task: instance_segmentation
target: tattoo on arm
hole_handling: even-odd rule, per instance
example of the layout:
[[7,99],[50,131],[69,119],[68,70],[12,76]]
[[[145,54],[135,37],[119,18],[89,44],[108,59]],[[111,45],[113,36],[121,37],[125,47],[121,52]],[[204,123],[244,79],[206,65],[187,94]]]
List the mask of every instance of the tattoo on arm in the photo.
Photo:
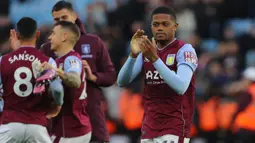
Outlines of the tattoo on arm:
[[70,87],[79,88],[81,84],[81,79],[79,74],[74,72],[70,72],[66,73],[63,73],[65,74],[61,77],[63,82],[68,86]]

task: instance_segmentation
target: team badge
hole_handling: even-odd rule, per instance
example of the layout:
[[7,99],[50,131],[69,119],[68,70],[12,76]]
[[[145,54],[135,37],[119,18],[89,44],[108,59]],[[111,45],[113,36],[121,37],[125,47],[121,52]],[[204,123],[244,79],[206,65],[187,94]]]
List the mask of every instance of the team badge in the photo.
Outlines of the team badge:
[[91,50],[90,48],[90,44],[82,44],[81,47],[82,53],[86,54],[90,54]]
[[167,58],[166,59],[166,65],[170,66],[174,64],[175,58],[175,54],[168,54]]

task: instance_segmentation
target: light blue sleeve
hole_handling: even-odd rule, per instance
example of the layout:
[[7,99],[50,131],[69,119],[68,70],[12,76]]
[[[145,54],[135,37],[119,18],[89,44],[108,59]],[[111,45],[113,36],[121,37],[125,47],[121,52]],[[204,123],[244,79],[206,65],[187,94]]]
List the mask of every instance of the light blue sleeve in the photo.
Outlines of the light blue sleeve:
[[61,79],[56,79],[50,83],[50,87],[52,92],[52,95],[55,100],[55,102],[59,105],[63,105],[64,101],[64,90]]
[[177,54],[176,61],[177,59],[177,66],[184,64],[190,66],[190,68],[194,71],[195,71],[198,65],[198,60],[195,50],[192,46],[193,45],[187,44],[186,44],[181,48],[180,48]]
[[[180,95],[182,95],[185,93],[189,86],[194,72],[197,66],[197,59],[195,51],[191,46],[191,48],[179,49],[182,50],[177,53],[177,65],[178,65],[177,69],[177,73],[169,69],[164,63],[161,59],[159,59],[155,62],[153,64],[156,69],[167,84]],[[191,53],[187,53],[189,54],[193,54],[192,53],[195,55],[185,55],[187,57],[182,56],[183,54],[187,54],[186,51]],[[194,58],[196,59],[192,59],[192,58]],[[184,58],[189,58],[187,59]]]
[[52,58],[50,58],[48,62],[48,63],[54,67],[57,67],[57,65],[54,59]]
[[64,64],[64,72],[74,72],[79,73],[79,75],[81,74],[83,66],[82,68],[82,62],[78,57],[74,56],[69,56],[65,59]]
[[[62,80],[60,79],[56,79],[50,83],[50,86],[53,98],[55,99],[55,101],[58,105],[62,105],[64,101],[63,102],[64,98],[64,89],[62,84]],[[52,58],[50,58],[48,62],[48,63],[54,67],[57,67],[55,60]]]
[[125,63],[121,69],[119,73],[117,78],[117,82],[118,86],[125,86],[129,84],[129,83],[133,81],[133,80],[142,70],[143,60],[142,53],[140,53],[137,58],[133,58],[129,56]]

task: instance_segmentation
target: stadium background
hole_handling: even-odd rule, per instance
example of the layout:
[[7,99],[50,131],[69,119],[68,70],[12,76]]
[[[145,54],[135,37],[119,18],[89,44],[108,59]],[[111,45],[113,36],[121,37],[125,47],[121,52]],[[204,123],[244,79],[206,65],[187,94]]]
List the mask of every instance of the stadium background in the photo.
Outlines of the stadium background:
[[[243,143],[254,142],[255,134],[255,106],[251,92],[250,84],[247,80],[254,81],[254,69],[250,69],[244,81],[243,71],[249,67],[255,66],[255,0],[69,0],[74,6],[80,18],[84,22],[87,33],[94,33],[100,36],[104,41],[108,49],[116,70],[118,72],[129,53],[129,41],[132,35],[138,29],[144,29],[149,36],[151,36],[150,27],[150,12],[159,5],[168,5],[174,7],[176,12],[179,25],[177,37],[187,42],[191,43],[196,50],[199,58],[199,65],[196,74],[197,81],[196,88],[196,112],[192,129],[192,143],[229,143],[238,142]],[[142,114],[143,113],[142,106],[141,94],[143,86],[142,81],[142,77],[138,77],[128,88],[120,88],[114,85],[108,88],[103,89],[105,93],[105,104],[102,108],[106,111],[108,128],[112,138],[112,143],[136,143],[139,138]],[[46,41],[52,26],[53,22],[51,15],[51,8],[58,0],[0,0],[0,50],[1,56],[9,51],[9,31],[20,18],[24,16],[28,16],[33,18],[39,23],[41,32],[41,37],[38,43],[38,47]],[[244,116],[240,117],[240,114],[249,116]]]

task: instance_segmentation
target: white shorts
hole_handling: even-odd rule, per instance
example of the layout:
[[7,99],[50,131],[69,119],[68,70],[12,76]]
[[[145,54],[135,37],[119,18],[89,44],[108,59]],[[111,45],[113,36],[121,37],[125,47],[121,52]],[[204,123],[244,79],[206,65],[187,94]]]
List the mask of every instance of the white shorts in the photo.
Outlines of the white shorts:
[[53,135],[51,138],[54,143],[56,142],[58,143],[89,143],[91,139],[91,132],[90,132],[86,134],[85,135],[71,138],[67,138],[61,137],[59,141],[59,142],[56,141],[56,136]]
[[165,135],[151,139],[143,139],[142,138],[141,143],[189,143],[190,139],[191,138],[183,138],[180,142],[179,139],[180,139],[179,136],[167,134],[168,135]]
[[1,125],[0,128],[0,143],[19,143],[23,142],[30,143],[52,143],[52,142],[46,128],[44,126],[33,124],[27,124],[12,122],[14,123],[5,124]]

